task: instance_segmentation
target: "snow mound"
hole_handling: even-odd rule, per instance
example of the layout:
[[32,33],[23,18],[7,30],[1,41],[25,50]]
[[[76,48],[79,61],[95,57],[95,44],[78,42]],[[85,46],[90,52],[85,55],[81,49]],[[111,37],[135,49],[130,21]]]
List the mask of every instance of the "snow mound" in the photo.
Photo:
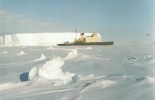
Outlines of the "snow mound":
[[92,50],[92,47],[88,47],[84,48],[77,48],[80,49]]
[[49,50],[55,49],[51,46],[46,49],[50,49]]
[[151,60],[152,59],[151,55],[146,55],[148,56],[144,56],[144,60]]
[[16,55],[23,55],[27,54],[23,51],[19,51],[21,52]]
[[0,52],[4,54],[8,53],[9,52],[5,51],[4,52]]
[[155,78],[153,77],[151,77],[147,76],[146,78],[148,83],[155,84]]
[[64,60],[69,60],[75,58],[78,54],[77,50],[75,49],[73,49],[73,50],[69,52],[67,56],[62,59]]
[[47,58],[43,53],[40,57],[41,58],[39,58],[34,61],[38,61],[45,60]]
[[49,60],[44,62],[40,62],[34,66],[33,67],[30,71],[29,74],[29,78],[30,82],[32,79],[32,81],[37,79],[38,81],[38,78],[43,78],[47,80],[53,81],[54,80],[60,80],[58,81],[63,83],[61,84],[66,84],[70,83],[74,81],[78,78],[77,75],[73,74],[75,73],[63,72],[61,68],[64,64],[65,62],[60,58],[62,57],[55,57]]

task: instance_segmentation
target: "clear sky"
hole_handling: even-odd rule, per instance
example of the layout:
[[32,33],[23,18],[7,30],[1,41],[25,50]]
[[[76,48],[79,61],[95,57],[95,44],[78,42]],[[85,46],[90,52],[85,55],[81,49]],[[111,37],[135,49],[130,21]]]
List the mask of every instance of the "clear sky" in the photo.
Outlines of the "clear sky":
[[39,32],[74,32],[76,27],[80,32],[98,32],[102,34],[103,40],[113,40],[119,44],[150,43],[154,41],[155,33],[154,26],[155,28],[155,19],[154,21],[155,13],[155,0],[0,0],[0,34],[9,34],[22,32],[23,33],[34,32],[32,33]]

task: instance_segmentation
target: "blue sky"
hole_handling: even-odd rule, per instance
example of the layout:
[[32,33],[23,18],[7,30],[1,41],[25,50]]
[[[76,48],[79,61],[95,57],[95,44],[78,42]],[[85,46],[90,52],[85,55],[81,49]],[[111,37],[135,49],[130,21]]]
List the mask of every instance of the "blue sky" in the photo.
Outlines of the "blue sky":
[[9,34],[22,32],[23,33],[34,32],[32,33],[41,32],[73,32],[77,28],[81,32],[98,32],[102,34],[103,40],[115,40],[118,44],[143,43],[150,43],[154,41],[154,32],[155,20],[154,22],[155,12],[155,4],[154,0],[0,0],[0,34]]

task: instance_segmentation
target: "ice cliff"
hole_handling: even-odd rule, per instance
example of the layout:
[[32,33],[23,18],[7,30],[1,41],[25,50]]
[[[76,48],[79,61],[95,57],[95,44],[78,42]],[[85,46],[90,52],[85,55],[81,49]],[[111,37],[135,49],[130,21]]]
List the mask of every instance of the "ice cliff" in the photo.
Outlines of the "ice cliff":
[[[78,34],[69,32],[67,33],[21,33],[17,34],[5,35],[1,35],[0,38],[0,46],[42,46],[55,45],[59,43],[62,43],[67,41],[69,42],[73,42],[75,40],[75,36],[77,39],[80,35],[80,33],[76,33]],[[93,33],[85,33],[85,36],[89,36]]]

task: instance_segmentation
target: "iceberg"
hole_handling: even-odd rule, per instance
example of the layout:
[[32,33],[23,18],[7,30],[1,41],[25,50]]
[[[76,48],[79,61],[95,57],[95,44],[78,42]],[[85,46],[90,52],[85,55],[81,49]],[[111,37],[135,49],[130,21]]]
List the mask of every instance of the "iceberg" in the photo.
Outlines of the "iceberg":
[[[80,37],[80,33],[68,32],[64,33],[21,33],[8,35],[4,35],[0,36],[0,46],[12,47],[13,46],[46,46],[57,45],[59,43],[63,43],[68,41],[69,42],[74,42],[75,38],[79,38]],[[85,33],[85,36],[89,36],[93,33]]]

